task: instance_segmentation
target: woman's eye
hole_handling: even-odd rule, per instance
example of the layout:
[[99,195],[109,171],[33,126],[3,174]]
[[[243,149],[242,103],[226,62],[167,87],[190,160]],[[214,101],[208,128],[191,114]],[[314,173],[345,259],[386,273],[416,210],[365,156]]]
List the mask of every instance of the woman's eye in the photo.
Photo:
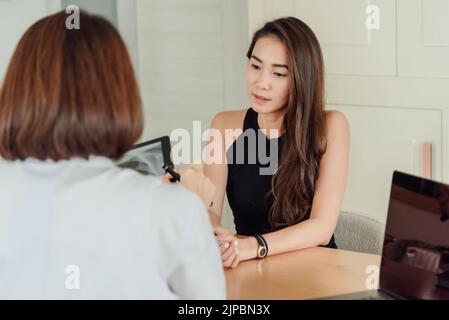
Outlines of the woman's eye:
[[286,77],[287,75],[279,73],[275,73],[273,74],[277,77]]
[[254,64],[251,65],[253,69],[258,70],[260,69],[260,67]]

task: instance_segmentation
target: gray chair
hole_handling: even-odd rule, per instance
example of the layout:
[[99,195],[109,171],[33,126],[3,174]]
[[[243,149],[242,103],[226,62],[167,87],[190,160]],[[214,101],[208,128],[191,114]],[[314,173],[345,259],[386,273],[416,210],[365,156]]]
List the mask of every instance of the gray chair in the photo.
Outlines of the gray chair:
[[335,238],[338,248],[340,249],[380,255],[382,252],[383,241],[385,225],[375,220],[359,214],[345,212],[341,212],[335,232]]

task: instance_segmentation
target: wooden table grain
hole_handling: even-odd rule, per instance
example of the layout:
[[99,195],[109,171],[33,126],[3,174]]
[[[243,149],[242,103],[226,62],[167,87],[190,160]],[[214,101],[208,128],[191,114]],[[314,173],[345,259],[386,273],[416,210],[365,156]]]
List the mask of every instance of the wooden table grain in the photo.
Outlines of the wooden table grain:
[[225,271],[227,286],[228,300],[274,300],[283,299],[288,300],[317,299],[367,290],[367,284],[373,284],[372,277],[376,277],[375,284],[378,280],[378,273],[381,257],[376,255],[324,248],[318,247],[272,256],[262,260],[254,260],[242,262],[237,269]]

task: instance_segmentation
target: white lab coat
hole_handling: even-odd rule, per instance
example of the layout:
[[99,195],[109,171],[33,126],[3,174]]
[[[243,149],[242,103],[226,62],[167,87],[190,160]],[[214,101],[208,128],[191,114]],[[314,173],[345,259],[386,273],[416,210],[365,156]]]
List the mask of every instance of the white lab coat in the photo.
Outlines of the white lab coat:
[[33,160],[9,162],[0,159],[0,299],[225,299],[225,281],[220,256],[204,206],[197,197],[180,186],[163,184],[158,178],[146,177],[128,169],[118,169],[110,159],[102,157],[92,157],[88,160],[76,159],[58,162]]

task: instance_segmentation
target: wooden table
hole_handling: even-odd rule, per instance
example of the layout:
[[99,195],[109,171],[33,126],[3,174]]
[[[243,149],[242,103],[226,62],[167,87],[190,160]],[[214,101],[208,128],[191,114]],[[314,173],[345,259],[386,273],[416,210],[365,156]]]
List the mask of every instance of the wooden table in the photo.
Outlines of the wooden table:
[[270,300],[283,299],[288,300],[315,299],[367,290],[366,284],[368,276],[367,271],[367,266],[380,266],[380,256],[325,248],[313,248],[269,257],[263,260],[254,260],[243,262],[234,270],[227,269],[225,273],[227,282],[228,300]]

